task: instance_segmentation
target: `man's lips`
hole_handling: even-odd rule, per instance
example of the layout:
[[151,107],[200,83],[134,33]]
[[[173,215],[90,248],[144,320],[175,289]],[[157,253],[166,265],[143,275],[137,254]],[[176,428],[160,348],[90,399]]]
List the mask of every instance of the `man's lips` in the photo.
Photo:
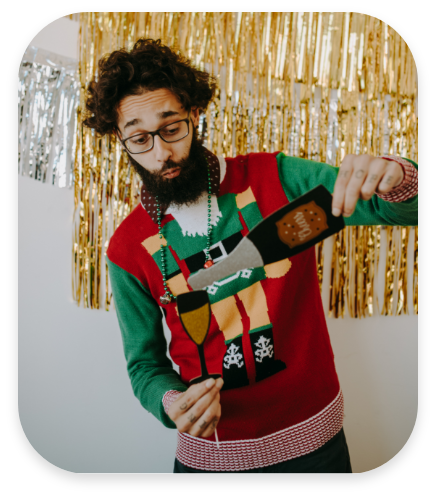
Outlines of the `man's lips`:
[[169,178],[174,178],[178,176],[180,172],[180,168],[173,168],[169,170],[168,170],[164,173],[163,174],[164,177]]

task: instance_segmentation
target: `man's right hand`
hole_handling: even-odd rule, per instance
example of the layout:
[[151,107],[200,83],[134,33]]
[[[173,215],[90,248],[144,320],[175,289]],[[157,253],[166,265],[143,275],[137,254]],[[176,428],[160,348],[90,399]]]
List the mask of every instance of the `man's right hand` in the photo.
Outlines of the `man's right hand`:
[[213,434],[221,416],[220,391],[223,385],[222,377],[217,379],[208,379],[201,383],[190,386],[187,391],[177,398],[171,405],[168,411],[168,415],[175,423],[179,432],[184,432],[197,437],[208,437]]

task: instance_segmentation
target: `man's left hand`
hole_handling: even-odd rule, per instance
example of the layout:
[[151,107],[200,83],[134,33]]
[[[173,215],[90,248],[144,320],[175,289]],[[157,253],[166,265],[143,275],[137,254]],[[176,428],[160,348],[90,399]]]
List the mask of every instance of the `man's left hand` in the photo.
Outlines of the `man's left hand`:
[[384,194],[401,184],[404,176],[403,168],[398,163],[366,154],[360,155],[349,154],[345,156],[340,168],[333,192],[332,213],[335,216],[342,214],[347,217],[353,214],[358,199],[369,200],[376,193]]

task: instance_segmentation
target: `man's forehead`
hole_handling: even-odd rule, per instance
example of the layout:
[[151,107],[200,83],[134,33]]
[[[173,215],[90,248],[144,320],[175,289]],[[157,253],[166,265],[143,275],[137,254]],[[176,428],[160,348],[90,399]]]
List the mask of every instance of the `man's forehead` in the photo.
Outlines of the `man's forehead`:
[[179,113],[183,110],[183,107],[174,94],[166,89],[145,92],[139,95],[132,95],[125,98],[119,103],[119,109],[120,125],[124,124],[132,119],[146,118],[155,119],[164,119],[171,111]]

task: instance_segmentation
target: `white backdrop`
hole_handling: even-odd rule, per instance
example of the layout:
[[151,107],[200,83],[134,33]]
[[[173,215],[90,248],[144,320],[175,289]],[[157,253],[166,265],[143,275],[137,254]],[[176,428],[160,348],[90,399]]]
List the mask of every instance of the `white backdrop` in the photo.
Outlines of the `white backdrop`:
[[[71,242],[73,203],[73,192],[19,177],[19,406],[21,423],[28,439],[37,452],[54,465],[72,472],[114,472],[172,472],[177,433],[164,427],[150,414],[144,410],[134,396],[127,375],[120,334],[115,313],[83,309],[76,306],[71,298]],[[417,409],[417,338],[418,322],[416,316],[380,317],[361,320],[345,319],[327,319],[336,362],[345,400],[345,431],[349,445],[354,472],[363,472],[379,467],[393,458],[404,446],[413,430]],[[70,57],[77,56],[77,24],[63,18],[45,28],[33,41],[33,45]]]

